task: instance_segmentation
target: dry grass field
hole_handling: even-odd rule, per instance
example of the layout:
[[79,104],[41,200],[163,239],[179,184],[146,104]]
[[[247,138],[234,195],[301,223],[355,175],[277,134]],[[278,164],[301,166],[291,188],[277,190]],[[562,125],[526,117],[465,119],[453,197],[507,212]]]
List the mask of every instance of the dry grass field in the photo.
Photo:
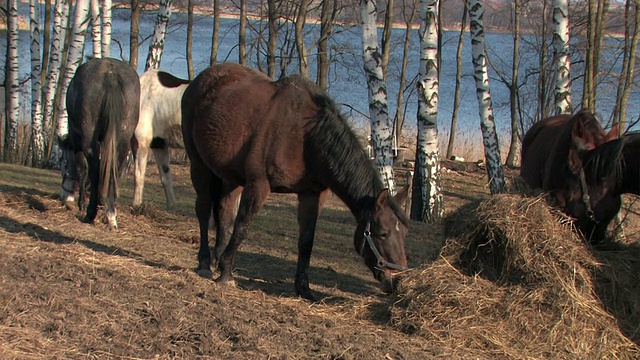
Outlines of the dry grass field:
[[100,215],[94,226],[80,223],[81,214],[60,204],[58,197],[60,178],[58,172],[0,164],[0,353],[3,359],[422,359],[438,358],[527,359],[535,358],[564,359],[638,358],[640,291],[636,280],[639,273],[635,207],[625,209],[625,241],[605,251],[590,249],[572,234],[568,221],[543,204],[542,198],[524,198],[518,194],[490,198],[484,173],[443,173],[447,218],[441,226],[411,222],[406,248],[412,269],[404,276],[397,294],[381,295],[372,276],[352,246],[355,221],[345,206],[333,195],[321,215],[309,274],[312,292],[321,301],[312,303],[296,298],[293,283],[297,254],[295,196],[273,194],[250,229],[248,237],[236,257],[236,288],[222,287],[195,274],[198,239],[197,222],[193,213],[194,194],[186,165],[174,165],[178,208],[172,212],[164,211],[164,195],[154,165],[148,167],[144,206],[131,209],[132,175],[125,177],[118,205],[118,232],[109,232]]

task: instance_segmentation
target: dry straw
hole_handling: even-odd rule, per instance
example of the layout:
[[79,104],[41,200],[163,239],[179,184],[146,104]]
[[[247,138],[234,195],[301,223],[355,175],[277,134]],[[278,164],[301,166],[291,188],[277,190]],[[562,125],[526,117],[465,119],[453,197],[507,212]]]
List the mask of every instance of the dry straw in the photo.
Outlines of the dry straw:
[[637,343],[638,306],[637,275],[640,269],[638,253],[633,247],[611,251],[597,251],[587,246],[572,230],[570,220],[549,208],[542,197],[526,198],[519,195],[500,195],[480,204],[467,218],[461,235],[448,238],[439,259],[406,275],[400,284],[399,299],[391,308],[391,322],[397,329],[426,338],[435,347],[447,349],[442,355],[487,358],[531,359],[556,358],[602,359],[607,358],[636,358],[640,355]]

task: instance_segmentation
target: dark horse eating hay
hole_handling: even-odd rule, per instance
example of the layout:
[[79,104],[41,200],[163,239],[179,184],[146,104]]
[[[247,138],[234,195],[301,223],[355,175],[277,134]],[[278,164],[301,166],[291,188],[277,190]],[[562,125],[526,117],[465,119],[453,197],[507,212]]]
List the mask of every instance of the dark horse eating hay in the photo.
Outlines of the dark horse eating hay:
[[299,250],[295,284],[297,294],[312,301],[307,275],[318,215],[329,189],[345,202],[358,221],[353,244],[385,291],[393,291],[393,275],[407,268],[404,242],[408,221],[402,209],[384,186],[377,172],[357,141],[356,137],[326,94],[309,81],[297,76],[286,77],[275,82],[262,73],[237,64],[228,63],[210,67],[197,76],[184,93],[182,103],[183,135],[186,149],[191,161],[191,178],[197,194],[195,207],[200,229],[200,241],[198,273],[210,277],[211,253],[208,243],[208,222],[213,207],[215,220],[227,215],[233,203],[229,194],[239,187],[243,187],[240,203],[232,234],[227,245],[224,238],[224,221],[217,221],[217,236],[214,252],[221,274],[217,281],[222,283],[233,282],[232,273],[234,255],[246,235],[247,228],[271,192],[298,193]]
[[110,229],[117,229],[115,204],[118,192],[117,178],[128,155],[133,139],[134,130],[138,121],[140,90],[138,75],[128,63],[108,58],[95,58],[80,66],[71,81],[66,96],[69,136],[61,142],[63,166],[61,166],[63,177],[61,196],[64,202],[72,195],[76,182],[79,188],[78,203],[80,210],[85,209],[86,182],[88,174],[91,188],[89,204],[84,222],[92,223],[97,215],[98,204],[106,200],[107,208],[107,217]]
[[618,137],[618,127],[616,126],[606,135],[595,116],[590,111],[581,111],[573,115],[560,115],[544,119],[534,124],[527,132],[522,140],[521,165],[520,175],[531,187],[548,191],[555,200],[558,207],[576,220],[576,225],[588,241],[599,241],[600,231],[595,234],[589,225],[593,210],[593,201],[582,195],[587,194],[584,183],[585,176],[583,158],[587,152],[604,143]]

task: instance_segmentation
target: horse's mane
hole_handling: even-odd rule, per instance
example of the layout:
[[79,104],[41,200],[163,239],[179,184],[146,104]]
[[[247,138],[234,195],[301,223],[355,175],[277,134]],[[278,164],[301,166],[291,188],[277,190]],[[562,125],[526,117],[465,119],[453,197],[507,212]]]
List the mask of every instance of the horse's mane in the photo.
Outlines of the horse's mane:
[[[307,90],[312,99],[319,109],[315,118],[310,124],[306,140],[313,150],[307,155],[313,157],[312,163],[321,161],[323,166],[328,169],[336,185],[343,186],[345,191],[355,197],[361,199],[362,203],[356,205],[362,209],[372,207],[379,192],[385,188],[377,171],[363,149],[355,134],[339,111],[334,101],[315,85],[302,77],[292,76],[285,79],[282,83],[293,84]],[[397,202],[391,199],[390,204],[395,214],[405,224],[409,223],[406,215]]]
[[[590,177],[596,181],[605,178],[613,179],[617,186],[622,179],[624,167],[623,149],[632,137],[630,136],[623,137],[607,142],[595,148],[587,153],[583,160],[585,170]],[[640,138],[636,136],[635,138]]]

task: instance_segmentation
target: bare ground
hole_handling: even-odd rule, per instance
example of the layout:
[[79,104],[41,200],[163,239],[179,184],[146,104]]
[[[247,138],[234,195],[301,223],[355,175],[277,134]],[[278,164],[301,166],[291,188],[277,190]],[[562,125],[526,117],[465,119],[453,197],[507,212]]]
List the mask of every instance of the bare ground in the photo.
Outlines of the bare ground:
[[[311,289],[321,302],[313,304],[295,297],[292,278],[295,272],[297,227],[295,213],[295,196],[272,195],[254,223],[236,258],[236,288],[224,287],[194,274],[199,235],[193,209],[194,196],[186,166],[174,166],[178,209],[172,213],[164,211],[164,195],[154,166],[149,166],[144,206],[131,209],[131,176],[126,177],[119,203],[118,232],[109,232],[101,219],[91,226],[80,222],[82,215],[61,205],[57,195],[60,177],[57,172],[0,164],[0,307],[0,353],[5,359],[80,358],[118,359],[178,358],[245,359],[408,359],[436,358],[452,351],[432,347],[425,338],[398,330],[389,323],[392,296],[379,293],[376,282],[353,249],[352,240],[356,220],[338,199],[332,196],[320,219],[310,272]],[[477,200],[487,198],[486,175],[444,173],[443,183],[448,214],[452,214]],[[444,238],[444,226],[412,222],[407,244],[410,266],[419,266],[436,258]],[[636,236],[636,214],[629,211],[627,233]]]

